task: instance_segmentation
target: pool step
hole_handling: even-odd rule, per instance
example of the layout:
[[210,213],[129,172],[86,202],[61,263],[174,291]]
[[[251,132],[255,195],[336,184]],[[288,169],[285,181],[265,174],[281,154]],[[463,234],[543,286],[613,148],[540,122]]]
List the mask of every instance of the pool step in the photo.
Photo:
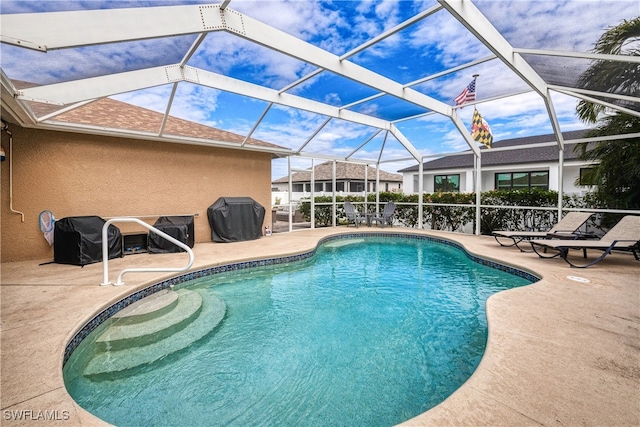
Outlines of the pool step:
[[[154,316],[154,311],[145,310],[140,314],[136,314],[134,309],[132,314],[126,313],[115,321],[96,341],[97,351],[117,350],[148,345],[166,338],[190,324],[198,315],[202,306],[202,297],[196,292],[185,290],[180,290],[176,292],[171,291],[174,302],[169,298],[164,298],[171,303],[161,305],[156,311],[160,313]],[[150,306],[155,307],[157,299],[153,299],[140,307],[146,308]]]
[[172,290],[166,289],[157,292],[138,301],[126,307],[111,317],[112,322],[116,321],[120,324],[129,323],[137,323],[160,317],[174,309],[178,302],[179,294]]
[[[226,305],[223,300],[213,295],[207,295],[205,300],[201,297],[205,290],[178,290],[178,302],[170,312],[154,319],[131,324],[119,325],[117,321],[104,332],[100,339],[107,334],[111,340],[104,340],[96,347],[97,351],[84,369],[83,376],[96,381],[114,379],[118,373],[123,373],[140,366],[153,363],[187,347],[213,331],[223,319],[226,313]],[[179,323],[179,327],[172,327],[165,323],[168,317]],[[146,333],[152,329],[158,332],[142,334],[141,329],[131,327],[145,325]],[[164,336],[160,339],[148,337],[158,333]],[[194,313],[195,301],[199,301],[198,308]],[[137,344],[139,339],[145,345],[132,345]],[[171,331],[170,335],[166,336],[167,331]],[[154,323],[161,325],[157,327]],[[183,311],[184,313],[174,314]]]

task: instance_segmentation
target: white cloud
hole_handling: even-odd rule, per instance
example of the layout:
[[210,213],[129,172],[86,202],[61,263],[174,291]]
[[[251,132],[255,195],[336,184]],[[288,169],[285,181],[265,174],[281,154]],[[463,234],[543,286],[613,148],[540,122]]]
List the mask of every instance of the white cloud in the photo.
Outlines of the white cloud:
[[171,86],[168,85],[164,86],[160,86],[142,90],[116,95],[112,97],[114,99],[164,114],[168,103],[171,90]]
[[448,67],[472,60],[478,57],[480,52],[485,52],[480,56],[488,54],[488,50],[456,20],[450,15],[441,11],[423,20],[417,24],[417,28],[411,35],[409,42],[413,48],[423,48],[424,55],[434,58],[445,66]]
[[193,40],[193,35],[172,38],[148,40],[56,50],[45,52],[27,50],[2,44],[0,58],[3,70],[10,76],[17,79],[42,84],[48,84],[79,79],[106,75],[162,65],[168,65],[176,63],[180,60]]
[[190,65],[221,74],[244,79],[256,83],[262,84],[275,89],[279,89],[298,79],[302,71],[306,69],[306,64],[283,54],[228,34],[218,32],[209,34],[189,63]]
[[588,51],[607,28],[618,24],[624,19],[630,19],[640,14],[640,3],[636,0],[591,0],[569,1],[522,1],[513,0],[507,1],[477,0],[477,6],[502,33],[505,38],[517,47],[547,49]]
[[446,133],[442,138],[442,144],[440,144],[448,150],[446,151],[455,152],[464,150],[469,149],[468,144],[461,134],[456,130],[451,130]]
[[217,122],[210,118],[212,112],[216,110],[219,91],[213,89],[187,83],[180,83],[170,111],[171,115],[203,124],[214,127],[217,127]]
[[292,149],[297,150],[304,144],[321,125],[327,118],[316,114],[290,108],[275,105],[271,108],[275,112],[274,116],[268,114],[260,124],[253,135],[253,137]]
[[276,1],[234,0],[228,6],[251,17],[297,37],[305,39],[309,36],[324,32],[333,24],[340,24],[339,12],[323,7],[321,3],[308,1]]

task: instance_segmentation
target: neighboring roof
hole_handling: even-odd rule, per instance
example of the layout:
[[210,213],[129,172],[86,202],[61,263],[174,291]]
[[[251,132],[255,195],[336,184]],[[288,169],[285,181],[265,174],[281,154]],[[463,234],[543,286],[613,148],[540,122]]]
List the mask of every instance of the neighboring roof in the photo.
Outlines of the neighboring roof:
[[[507,165],[558,161],[558,148],[554,146],[535,147],[500,151],[494,151],[482,146],[481,158],[482,166]],[[468,149],[467,154],[439,158],[423,164],[423,170],[435,170],[461,168],[473,168],[473,154]],[[493,143],[493,148],[538,144],[557,141],[554,134],[548,134],[529,137],[504,140]],[[587,137],[588,130],[563,132],[563,138],[568,141]],[[564,160],[577,160],[577,154],[573,150],[576,143],[565,143]],[[399,170],[399,172],[409,172],[418,171],[420,167],[417,165]]]
[[[157,134],[161,127],[164,114],[110,98],[103,98],[53,117],[56,121],[60,122],[91,125],[115,129],[132,130]],[[241,144],[245,138],[241,135],[172,116],[168,116],[163,133],[184,137],[199,138]],[[61,107],[37,102],[29,102],[30,106],[37,115],[50,114]],[[246,144],[256,146],[278,148],[285,148],[280,146],[250,137]],[[34,85],[26,82],[12,81],[17,88],[33,87]]]
[[[351,163],[336,162],[336,180],[364,180],[364,165]],[[332,180],[333,173],[332,162],[330,161],[318,165],[313,168],[315,173],[314,177],[315,181],[328,181]],[[403,182],[403,177],[399,174],[395,174],[380,170],[380,181],[387,182]],[[308,172],[297,172],[292,175],[292,182],[311,182],[311,167]],[[367,165],[367,179],[371,181],[376,181],[376,168]],[[284,183],[289,181],[289,177],[287,176],[274,180],[273,183]]]

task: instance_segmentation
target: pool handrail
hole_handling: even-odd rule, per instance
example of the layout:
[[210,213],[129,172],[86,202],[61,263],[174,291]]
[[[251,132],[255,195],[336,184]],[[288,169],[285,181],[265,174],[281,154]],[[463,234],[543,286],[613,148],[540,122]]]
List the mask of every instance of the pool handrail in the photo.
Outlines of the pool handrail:
[[109,282],[108,265],[109,256],[108,251],[108,229],[111,224],[115,222],[135,222],[183,249],[188,253],[189,261],[187,265],[181,268],[177,267],[171,268],[130,268],[122,270],[117,277],[116,282],[112,285],[117,286],[125,285],[122,278],[125,273],[132,272],[180,272],[188,270],[194,264],[194,255],[192,249],[184,243],[179,241],[173,237],[158,229],[137,218],[131,217],[118,217],[112,218],[105,222],[102,229],[103,274],[103,281],[100,286],[107,286],[113,284]]

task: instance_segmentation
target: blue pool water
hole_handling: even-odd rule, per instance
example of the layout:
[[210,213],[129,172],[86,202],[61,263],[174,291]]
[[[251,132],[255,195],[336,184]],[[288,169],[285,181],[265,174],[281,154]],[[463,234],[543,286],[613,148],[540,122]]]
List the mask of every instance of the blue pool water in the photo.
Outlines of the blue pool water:
[[389,426],[411,418],[440,403],[466,381],[478,365],[485,348],[487,333],[484,300],[498,291],[528,284],[532,281],[472,261],[460,250],[451,246],[420,239],[358,238],[335,240],[321,246],[311,259],[287,265],[218,274],[180,285],[223,298],[228,308],[221,326],[185,350],[168,356],[159,362],[109,380],[91,381],[80,374],[87,361],[81,350],[92,346],[93,333],[83,341],[65,366],[65,379],[68,391],[81,406],[106,421],[121,426],[245,426],[249,425],[362,426]]

